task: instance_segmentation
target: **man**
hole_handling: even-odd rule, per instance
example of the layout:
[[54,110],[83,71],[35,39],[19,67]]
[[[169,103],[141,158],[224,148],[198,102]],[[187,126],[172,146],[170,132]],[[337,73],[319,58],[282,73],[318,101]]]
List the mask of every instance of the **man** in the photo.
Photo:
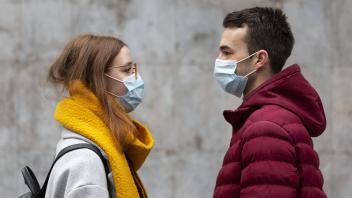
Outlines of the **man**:
[[294,39],[285,15],[278,9],[257,7],[229,13],[223,21],[224,30],[220,45],[220,52],[215,63],[214,77],[225,91],[238,97],[243,96],[243,103],[235,110],[224,111],[224,118],[233,126],[233,133],[230,145],[224,158],[223,165],[218,175],[213,198],[232,198],[236,197],[247,198],[321,198],[326,196],[322,189],[323,179],[319,166],[318,156],[313,147],[312,137],[316,137],[322,134],[326,126],[326,120],[322,104],[318,94],[301,73],[299,66],[295,64],[282,70],[287,59],[290,55],[294,44]]

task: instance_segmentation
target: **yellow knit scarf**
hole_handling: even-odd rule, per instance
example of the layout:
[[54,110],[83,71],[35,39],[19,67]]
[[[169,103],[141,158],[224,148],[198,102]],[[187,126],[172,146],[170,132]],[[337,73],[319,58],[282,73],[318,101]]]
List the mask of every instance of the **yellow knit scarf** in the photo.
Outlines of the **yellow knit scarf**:
[[99,101],[93,93],[80,81],[75,81],[69,86],[70,96],[65,98],[58,103],[54,116],[54,118],[66,128],[71,130],[89,139],[94,142],[107,154],[109,163],[112,170],[117,198],[126,198],[147,197],[144,188],[137,175],[136,172],[141,166],[149,153],[153,145],[153,139],[149,130],[137,121],[133,121],[139,131],[139,135],[129,147],[128,151],[124,152],[119,145],[116,144],[110,131],[103,120],[104,113]]

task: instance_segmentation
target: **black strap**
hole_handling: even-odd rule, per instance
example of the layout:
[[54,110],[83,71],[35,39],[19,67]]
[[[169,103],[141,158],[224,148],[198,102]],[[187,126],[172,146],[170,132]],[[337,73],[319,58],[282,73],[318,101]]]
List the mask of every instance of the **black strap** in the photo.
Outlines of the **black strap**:
[[[77,144],[69,146],[63,149],[59,152],[51,166],[51,167],[48,173],[45,181],[41,189],[41,191],[40,193],[43,198],[45,195],[46,190],[50,174],[56,162],[65,154],[71,151],[84,148],[89,149],[95,152],[100,158],[103,163],[105,171],[107,178],[108,179],[108,174],[109,172],[107,160],[105,158],[97,147],[91,144],[83,143],[79,143],[81,144]],[[108,181],[107,179],[107,183]]]

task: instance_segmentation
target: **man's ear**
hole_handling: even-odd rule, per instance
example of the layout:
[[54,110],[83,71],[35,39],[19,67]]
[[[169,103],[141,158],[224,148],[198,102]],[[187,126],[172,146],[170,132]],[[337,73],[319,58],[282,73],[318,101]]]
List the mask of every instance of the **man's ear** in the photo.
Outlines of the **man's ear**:
[[265,50],[260,50],[257,52],[256,59],[255,68],[258,69],[259,69],[265,65],[269,62],[269,56],[267,51]]

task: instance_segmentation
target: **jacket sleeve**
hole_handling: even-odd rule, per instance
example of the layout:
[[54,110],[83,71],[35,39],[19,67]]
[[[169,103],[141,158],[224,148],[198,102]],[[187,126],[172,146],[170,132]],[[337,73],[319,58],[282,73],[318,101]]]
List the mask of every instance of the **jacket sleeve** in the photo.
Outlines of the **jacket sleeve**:
[[259,198],[281,197],[290,198],[296,198],[299,185],[299,172],[297,166],[297,158],[295,148],[289,135],[281,126],[269,121],[259,121],[251,124],[243,131],[241,139],[241,169],[240,192],[240,198],[250,198],[254,197]]
[[299,140],[295,145],[295,149],[298,161],[298,169],[300,177],[299,198],[308,198],[312,197],[317,198],[325,198],[327,197],[325,193],[322,188],[324,181],[322,174],[319,168],[319,159],[318,154],[314,151],[313,147],[313,143],[311,138],[308,132],[304,126],[299,124],[294,125],[285,126],[291,133],[295,133],[295,135]]

